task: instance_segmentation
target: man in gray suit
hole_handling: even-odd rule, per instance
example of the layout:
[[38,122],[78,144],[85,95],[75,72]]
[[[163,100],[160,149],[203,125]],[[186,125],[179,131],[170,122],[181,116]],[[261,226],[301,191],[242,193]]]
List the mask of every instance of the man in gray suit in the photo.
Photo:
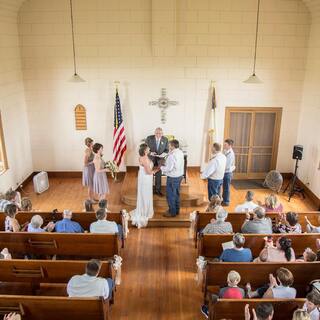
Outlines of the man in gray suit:
[[[168,153],[169,151],[169,147],[168,140],[167,138],[163,136],[163,132],[162,128],[158,128],[155,130],[155,134],[147,137],[146,142],[150,149],[150,157],[153,162],[155,167],[157,167],[161,165],[161,158],[156,156],[160,156],[164,153]],[[155,186],[154,193],[158,195],[163,196],[162,192],[161,191],[161,177],[162,173],[160,169],[155,175]]]

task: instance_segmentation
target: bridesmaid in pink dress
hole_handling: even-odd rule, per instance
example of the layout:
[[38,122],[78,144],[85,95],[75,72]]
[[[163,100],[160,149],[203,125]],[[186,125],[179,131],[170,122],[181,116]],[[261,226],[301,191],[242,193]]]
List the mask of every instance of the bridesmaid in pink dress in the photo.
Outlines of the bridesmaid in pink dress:
[[94,157],[94,154],[92,150],[93,144],[93,139],[92,139],[88,137],[88,138],[85,139],[85,144],[87,148],[85,149],[84,158],[84,164],[82,178],[82,184],[88,188],[88,198],[92,201],[94,200],[93,183],[93,178],[95,169],[93,161]]
[[99,200],[105,199],[107,194],[109,193],[109,189],[107,177],[106,172],[109,170],[105,168],[105,163],[103,159],[102,160],[103,147],[101,144],[97,143],[96,142],[93,146],[93,151],[95,155],[94,158],[93,162],[95,167],[95,170],[93,178],[93,191],[97,194],[99,195]]

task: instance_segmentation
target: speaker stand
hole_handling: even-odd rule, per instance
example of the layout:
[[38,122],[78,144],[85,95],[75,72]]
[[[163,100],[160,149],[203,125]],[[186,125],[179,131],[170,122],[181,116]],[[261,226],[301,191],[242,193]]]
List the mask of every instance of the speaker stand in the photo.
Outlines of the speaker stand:
[[289,188],[289,194],[288,201],[289,203],[291,199],[296,193],[300,194],[305,200],[305,196],[304,189],[298,186],[297,183],[297,179],[298,161],[300,160],[296,159],[295,170],[293,175],[285,188],[283,192],[284,194]]

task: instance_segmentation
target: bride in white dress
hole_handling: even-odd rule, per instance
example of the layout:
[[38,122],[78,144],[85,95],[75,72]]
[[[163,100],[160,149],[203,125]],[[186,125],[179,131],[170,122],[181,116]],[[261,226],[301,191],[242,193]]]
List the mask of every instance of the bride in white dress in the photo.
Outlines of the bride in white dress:
[[148,157],[150,150],[147,144],[141,144],[139,150],[139,168],[137,188],[137,200],[136,209],[130,212],[132,224],[139,228],[146,227],[149,219],[153,217],[154,212],[153,207],[153,174],[160,169],[154,169],[152,161]]

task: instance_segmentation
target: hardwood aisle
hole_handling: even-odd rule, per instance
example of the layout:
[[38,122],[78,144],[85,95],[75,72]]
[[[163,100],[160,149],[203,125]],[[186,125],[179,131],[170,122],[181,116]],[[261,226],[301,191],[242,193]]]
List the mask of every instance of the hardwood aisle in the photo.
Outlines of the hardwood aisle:
[[122,284],[117,290],[116,295],[115,304],[112,308],[111,314],[113,319],[147,320],[150,319],[165,320],[188,319],[192,320],[202,318],[199,309],[202,295],[201,290],[196,284],[195,277],[196,265],[195,267],[196,256],[196,252],[192,245],[192,241],[188,237],[188,230],[183,228],[151,228],[136,230],[138,229],[131,228],[126,247],[122,254],[123,260]]

